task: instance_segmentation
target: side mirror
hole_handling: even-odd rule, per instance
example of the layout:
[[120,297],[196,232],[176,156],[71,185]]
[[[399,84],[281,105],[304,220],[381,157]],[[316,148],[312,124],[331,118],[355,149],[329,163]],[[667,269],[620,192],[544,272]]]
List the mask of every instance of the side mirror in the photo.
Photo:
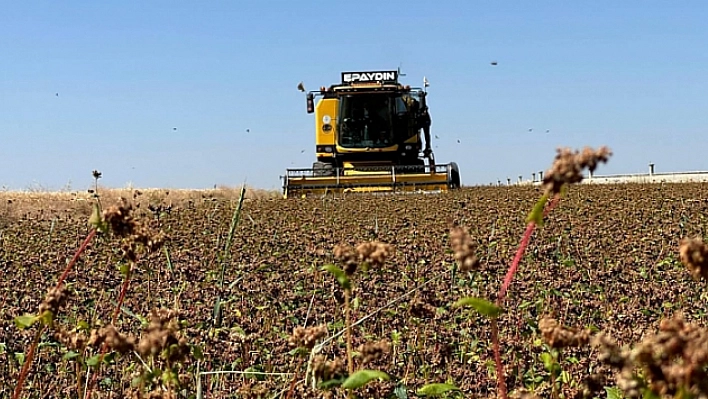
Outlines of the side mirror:
[[314,96],[312,93],[308,93],[307,96],[307,113],[309,114],[314,113]]

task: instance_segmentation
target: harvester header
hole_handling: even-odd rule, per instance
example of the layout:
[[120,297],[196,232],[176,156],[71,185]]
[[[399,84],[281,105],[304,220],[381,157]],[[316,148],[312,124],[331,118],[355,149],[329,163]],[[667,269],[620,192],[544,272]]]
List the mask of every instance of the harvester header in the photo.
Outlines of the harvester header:
[[[460,187],[460,174],[456,163],[437,165],[431,147],[430,132],[431,120],[427,103],[427,92],[423,89],[403,85],[399,83],[399,71],[354,71],[341,73],[341,83],[307,92],[307,112],[315,117],[315,151],[317,159],[310,168],[287,169],[284,179],[283,191],[285,197],[316,195],[346,192],[380,192],[445,191]],[[297,88],[305,92],[302,82]],[[424,78],[424,88],[429,85]],[[316,104],[315,97],[322,97]],[[424,146],[421,131],[425,139]]]

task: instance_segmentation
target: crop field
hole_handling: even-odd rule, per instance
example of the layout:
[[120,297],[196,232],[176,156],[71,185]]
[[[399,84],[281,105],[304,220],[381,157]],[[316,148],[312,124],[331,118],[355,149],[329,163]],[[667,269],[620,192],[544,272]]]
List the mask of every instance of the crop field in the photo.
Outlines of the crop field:
[[[195,195],[188,198],[161,191],[130,194],[121,208],[118,199],[100,196],[77,202],[49,195],[28,198],[12,193],[0,193],[0,313],[0,397],[63,398],[109,398],[134,397],[273,398],[347,397],[410,398],[427,396],[468,397],[628,397],[653,390],[658,397],[696,397],[706,391],[705,378],[708,306],[703,269],[689,269],[680,256],[681,239],[707,236],[708,184],[677,184],[571,185],[532,233],[504,298],[497,302],[498,293],[527,229],[527,218],[545,192],[541,186],[473,187],[438,195],[374,196],[310,199],[245,198],[237,191],[225,196]],[[702,261],[700,244],[692,244],[693,267]],[[495,361],[495,330],[498,334],[499,364]],[[356,370],[359,382],[344,378]],[[499,365],[503,366],[504,380],[500,390]],[[92,213],[99,199],[103,213]],[[69,262],[86,241],[75,263]]]

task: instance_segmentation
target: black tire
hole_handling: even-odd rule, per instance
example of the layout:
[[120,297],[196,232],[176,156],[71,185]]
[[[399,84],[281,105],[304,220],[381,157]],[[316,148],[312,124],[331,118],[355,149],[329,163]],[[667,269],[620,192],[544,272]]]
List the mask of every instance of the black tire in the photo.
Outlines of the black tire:
[[459,189],[461,186],[460,174],[458,165],[455,162],[451,163],[450,182],[450,188],[453,189]]

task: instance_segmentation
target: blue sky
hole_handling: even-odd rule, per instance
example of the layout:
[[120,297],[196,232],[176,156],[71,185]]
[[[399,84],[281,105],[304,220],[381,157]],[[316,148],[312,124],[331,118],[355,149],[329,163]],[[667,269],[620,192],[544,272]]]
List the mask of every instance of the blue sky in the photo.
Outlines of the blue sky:
[[430,80],[429,99],[437,163],[456,161],[461,169],[463,184],[485,184],[547,169],[558,146],[609,145],[616,155],[598,173],[644,173],[652,161],[658,171],[708,170],[704,149],[708,146],[708,51],[708,4],[701,1],[402,1],[244,1],[216,2],[132,1],[110,2],[50,1],[4,2],[0,16],[0,188],[88,189],[93,168],[103,172],[105,186],[200,188],[247,183],[263,188],[280,188],[280,177],[288,167],[310,167],[314,159],[313,116],[306,113],[304,94],[295,89],[302,80],[308,89],[339,82],[341,71],[401,69],[406,83],[420,86],[424,75]]

